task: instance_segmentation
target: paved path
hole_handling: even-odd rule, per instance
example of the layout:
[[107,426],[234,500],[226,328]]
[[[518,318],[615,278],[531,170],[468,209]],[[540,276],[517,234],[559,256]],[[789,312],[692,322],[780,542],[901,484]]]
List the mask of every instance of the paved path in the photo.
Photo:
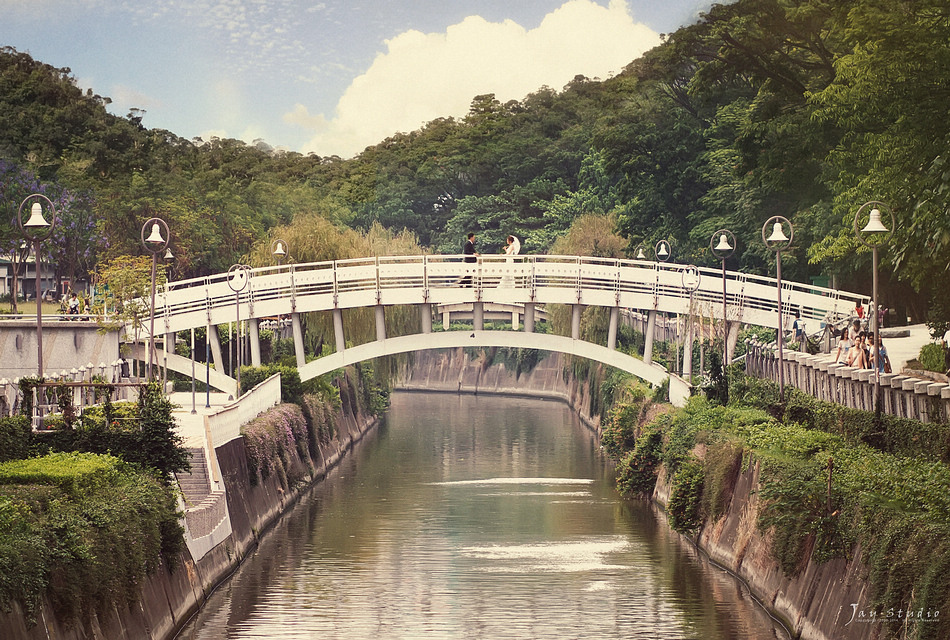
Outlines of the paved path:
[[923,346],[933,341],[930,335],[929,330],[925,324],[919,324],[905,327],[911,331],[909,337],[895,338],[882,337],[882,342],[888,353],[894,372],[901,372],[909,360],[917,359]]
[[186,447],[204,447],[205,437],[204,416],[216,413],[228,402],[228,394],[216,392],[210,393],[210,407],[206,407],[207,398],[205,392],[195,393],[195,414],[192,414],[192,392],[173,392],[169,397],[173,404],[180,406],[172,412],[177,424],[177,432],[183,439]]

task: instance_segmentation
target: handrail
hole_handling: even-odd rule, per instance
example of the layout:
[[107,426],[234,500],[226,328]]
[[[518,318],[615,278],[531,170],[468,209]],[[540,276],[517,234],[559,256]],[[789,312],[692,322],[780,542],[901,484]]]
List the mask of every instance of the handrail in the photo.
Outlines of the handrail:
[[[460,302],[576,303],[681,312],[688,308],[689,292],[682,285],[680,274],[685,265],[636,260],[558,255],[480,256],[475,264],[462,262],[463,255],[424,255],[416,256],[385,256],[252,268],[253,306],[246,298],[241,306],[253,307],[254,318],[294,312],[363,307],[373,305]],[[171,331],[206,325],[210,315],[215,323],[227,321],[224,313],[233,314],[234,296],[227,284],[227,273],[173,282],[156,303],[166,313]],[[741,272],[726,271],[727,313],[748,323],[774,327],[777,312],[775,279]],[[783,285],[783,310],[797,310],[805,321],[832,322],[850,313],[858,302],[867,303],[867,296],[784,280]],[[722,308],[723,275],[720,269],[699,267],[700,285],[693,295],[697,304],[709,303],[710,314],[718,318]],[[466,273],[472,276],[472,287],[457,286]]]

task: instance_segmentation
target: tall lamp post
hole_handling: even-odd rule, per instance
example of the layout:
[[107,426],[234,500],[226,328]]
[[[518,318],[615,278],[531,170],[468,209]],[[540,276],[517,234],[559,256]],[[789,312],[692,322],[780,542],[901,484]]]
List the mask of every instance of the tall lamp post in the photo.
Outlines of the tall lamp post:
[[687,333],[684,348],[682,372],[685,378],[690,379],[692,375],[692,359],[693,325],[692,321],[693,309],[693,300],[694,292],[699,288],[701,281],[701,275],[698,268],[692,264],[682,269],[681,276],[682,285],[689,293],[689,307],[687,315]]
[[170,240],[167,222],[159,218],[151,218],[143,224],[141,231],[141,241],[146,250],[152,254],[151,285],[149,347],[147,373],[147,380],[152,382],[153,370],[153,365],[155,358],[154,312],[156,289],[156,275],[158,255],[166,250]]
[[736,242],[734,234],[730,231],[726,229],[720,229],[713,234],[710,241],[710,249],[714,256],[720,259],[722,267],[723,315],[723,374],[725,379],[725,368],[729,364],[728,349],[727,303],[726,259],[732,256],[735,250]]
[[656,259],[661,262],[667,262],[671,257],[671,244],[665,240],[660,240],[655,246],[655,251]]
[[[37,374],[39,378],[43,378],[42,309],[41,259],[39,249],[41,241],[48,239],[51,235],[57,221],[55,208],[49,198],[40,194],[33,194],[26,197],[20,205],[17,215],[18,224],[28,240],[32,241],[34,247],[35,265],[35,291],[37,314]],[[51,214],[51,221],[47,222],[43,214],[44,203],[48,207]],[[30,209],[30,215],[28,220],[24,221],[23,216],[28,204]]]
[[[790,246],[794,237],[793,226],[789,220],[781,216],[774,216],[766,221],[762,228],[762,238],[766,246],[776,253],[776,262],[778,317],[777,335],[780,397],[780,401],[784,404],[784,376],[783,349],[784,337],[782,311],[781,252]],[[771,227],[771,235],[765,235]],[[787,225],[788,235],[783,231]]]
[[[239,264],[235,264],[230,267],[228,272],[227,281],[230,288],[235,292],[236,298],[236,334],[240,342],[240,294],[248,285],[250,278],[249,266]],[[241,379],[240,375],[241,361],[242,357],[240,344],[236,347],[236,353],[238,361],[237,365],[236,374],[237,385],[236,398],[239,398],[241,393]]]
[[[872,323],[875,354],[875,383],[874,387],[875,411],[879,415],[881,410],[880,401],[880,341],[879,322],[880,317],[878,295],[878,249],[890,239],[896,226],[895,218],[891,208],[879,201],[870,201],[861,206],[857,211],[854,218],[854,231],[859,242],[872,249],[872,264],[873,270],[872,283],[873,312]],[[881,218],[882,210],[889,214],[891,225],[890,230],[883,224]],[[859,230],[859,221],[863,221],[865,214],[868,219],[867,224]]]

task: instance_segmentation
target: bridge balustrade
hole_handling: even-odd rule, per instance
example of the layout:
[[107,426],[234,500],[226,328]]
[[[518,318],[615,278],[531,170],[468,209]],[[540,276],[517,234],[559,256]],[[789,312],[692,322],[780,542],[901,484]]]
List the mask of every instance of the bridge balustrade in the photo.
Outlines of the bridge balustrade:
[[[788,352],[782,363],[787,384],[819,399],[866,411],[875,411],[874,396],[875,377],[873,369],[858,369],[831,362],[827,354],[812,355],[799,352]],[[881,373],[880,378],[881,411],[887,414],[927,422],[947,422],[950,418],[950,385],[893,373]],[[779,363],[774,346],[751,340],[747,342],[746,374],[778,382]]]

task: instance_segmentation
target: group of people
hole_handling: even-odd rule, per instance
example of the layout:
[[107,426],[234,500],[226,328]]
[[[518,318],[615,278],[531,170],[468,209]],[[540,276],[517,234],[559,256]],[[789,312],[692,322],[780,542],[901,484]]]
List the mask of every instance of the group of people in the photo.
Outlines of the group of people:
[[878,336],[878,345],[874,344],[873,334],[861,328],[861,319],[855,319],[841,331],[834,358],[835,362],[851,367],[862,369],[877,369],[883,373],[890,373],[892,369],[886,349]]

